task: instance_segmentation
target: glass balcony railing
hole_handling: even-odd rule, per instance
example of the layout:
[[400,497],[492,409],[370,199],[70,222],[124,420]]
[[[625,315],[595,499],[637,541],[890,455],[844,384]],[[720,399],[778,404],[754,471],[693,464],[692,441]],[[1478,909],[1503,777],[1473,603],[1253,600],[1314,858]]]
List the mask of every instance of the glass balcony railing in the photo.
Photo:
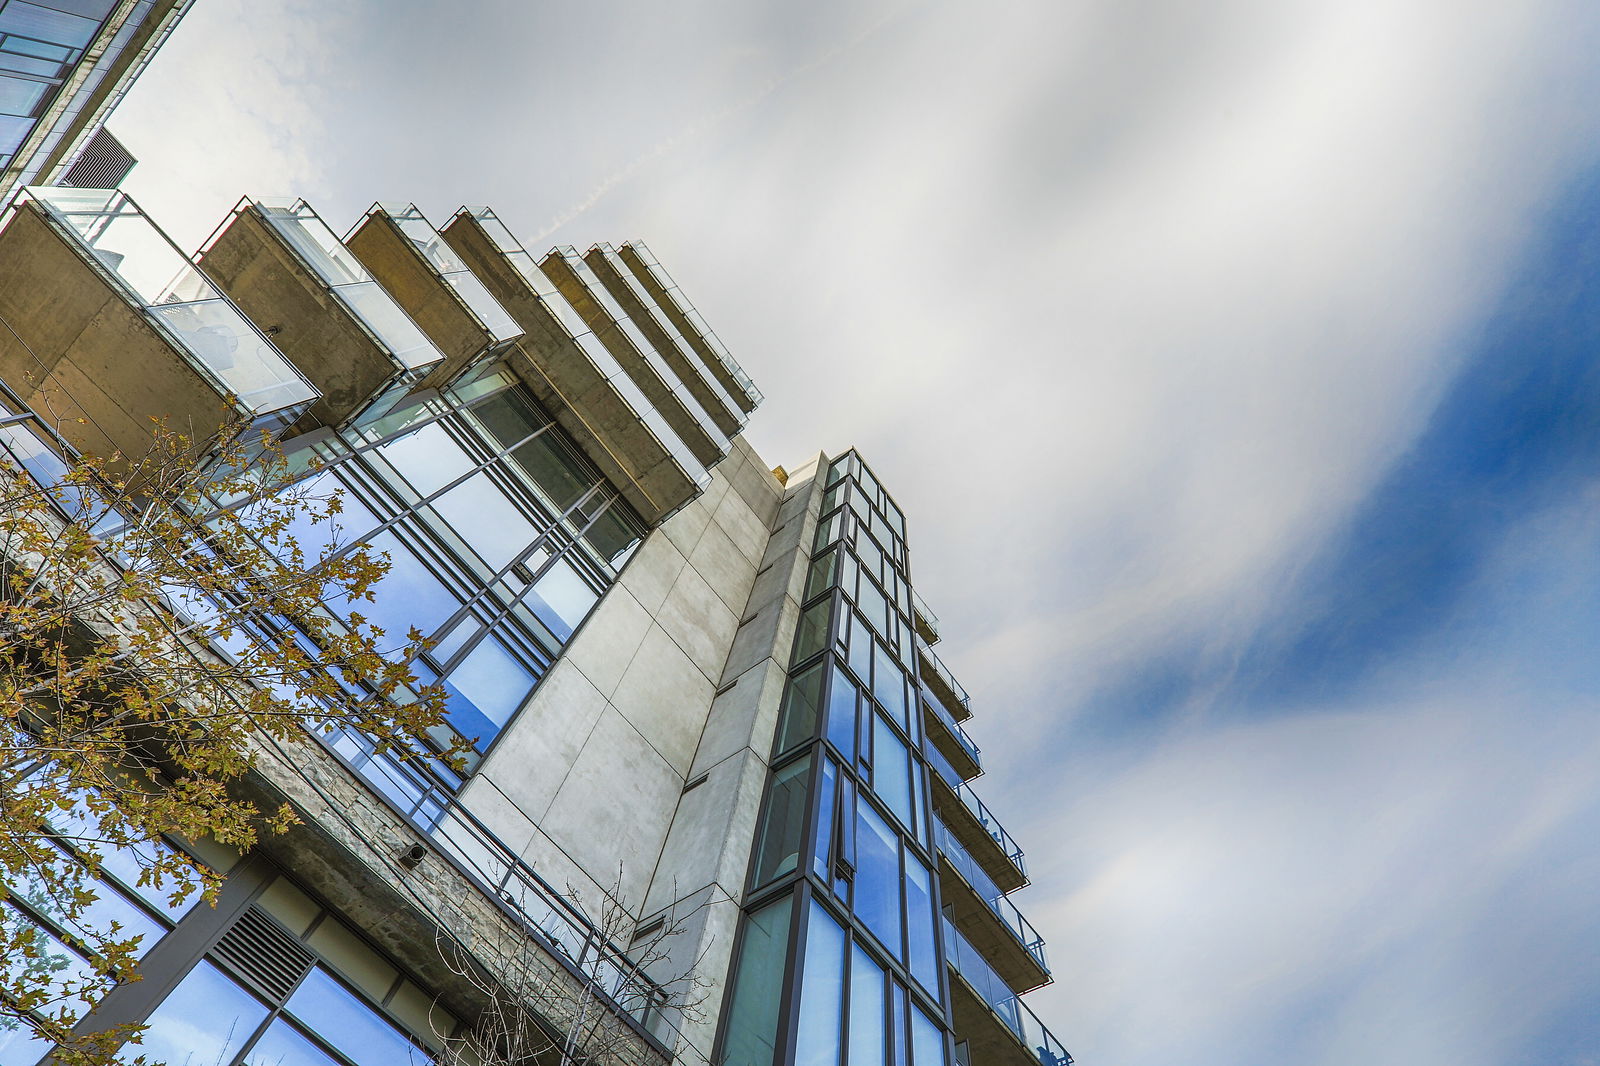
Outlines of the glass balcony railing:
[[919,679],[919,685],[923,695],[924,706],[930,708],[937,719],[950,733],[973,761],[981,767],[980,748],[950,714],[940,699],[931,689],[925,680]]
[[[610,244],[598,244],[593,247],[601,253],[648,315],[652,323],[682,352],[688,357],[693,351],[688,342],[668,317],[658,312],[654,299],[647,292],[634,274],[632,269]],[[741,409],[714,375],[696,375],[708,386],[719,403],[738,418],[742,424],[745,420]]]
[[1023,850],[977,796],[969,784],[962,781],[951,785],[951,788],[977,820],[986,833],[998,844],[1010,863],[1026,878],[1027,873]]
[[112,281],[223,394],[232,394],[251,413],[260,415],[300,408],[319,398],[317,390],[128,197],[119,191],[31,186],[24,194],[78,242],[106,278]]
[[923,752],[937,773],[953,791],[957,789],[964,783],[964,778],[954,768],[938,748],[929,741],[925,741],[923,745]]
[[[677,400],[692,420],[701,427],[721,454],[726,454],[729,443],[681,378],[666,362],[638,326],[619,304],[585,260],[570,245],[557,250],[604,312],[621,331]],[[607,261],[626,277],[626,266],[613,256]]]
[[971,717],[970,696],[924,640],[918,637],[916,647],[941,683],[947,687],[965,713],[962,717]]
[[1006,929],[1035,960],[1047,975],[1049,970],[1043,938],[941,821],[936,818],[934,824],[936,845],[962,879],[970,886]]
[[913,610],[916,618],[923,623],[928,632],[932,634],[934,642],[939,639],[938,618],[913,588],[911,595]]
[[988,964],[979,951],[945,918],[943,922],[946,959],[961,979],[1042,1066],[1067,1066],[1074,1061],[1063,1045]]
[[411,370],[442,362],[444,355],[360,263],[304,200],[262,200],[253,201],[262,219],[290,246],[303,262],[354,315],[401,366]]
[[646,245],[634,240],[627,245],[639,258],[656,283],[663,289],[681,315],[689,322],[704,343],[715,355],[719,363],[739,385],[749,400],[758,404],[764,397],[678,287]]
[[378,204],[375,209],[383,211],[454,291],[497,341],[509,340],[521,334],[515,322],[413,204]]
[[642,425],[668,455],[700,486],[708,483],[710,475],[608,349],[594,333],[588,324],[493,212],[488,207],[468,207],[461,209],[478,224],[496,247],[534,292],[592,364],[596,372],[617,391]]

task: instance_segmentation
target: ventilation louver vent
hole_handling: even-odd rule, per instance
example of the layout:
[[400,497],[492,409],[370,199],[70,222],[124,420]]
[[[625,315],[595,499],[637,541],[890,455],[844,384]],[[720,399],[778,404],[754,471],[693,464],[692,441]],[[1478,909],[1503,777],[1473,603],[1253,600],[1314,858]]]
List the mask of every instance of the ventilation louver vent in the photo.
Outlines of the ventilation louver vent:
[[135,157],[106,129],[102,126],[91,137],[80,155],[60,180],[61,184],[84,188],[107,189],[116,188],[136,164]]
[[316,957],[283,928],[252,906],[244,912],[231,929],[214,947],[212,954],[239,977],[274,1003],[285,999],[313,964]]

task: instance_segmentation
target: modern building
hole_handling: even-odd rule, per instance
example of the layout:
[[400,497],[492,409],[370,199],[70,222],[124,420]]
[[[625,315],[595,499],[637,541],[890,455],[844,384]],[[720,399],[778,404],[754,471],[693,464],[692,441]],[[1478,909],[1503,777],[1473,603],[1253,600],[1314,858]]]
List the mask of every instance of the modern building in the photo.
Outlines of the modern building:
[[[0,0],[0,207],[4,207],[22,187],[33,184],[88,184],[88,175],[98,173],[103,186],[116,185],[134,162],[114,139],[96,138],[106,119],[194,0]],[[76,180],[67,176],[77,165]]]
[[[14,465],[48,481],[69,453],[141,455],[154,414],[212,427],[237,416],[274,430],[292,459],[316,457],[319,485],[344,493],[341,533],[386,551],[392,566],[365,612],[390,631],[428,634],[419,675],[447,686],[450,734],[426,743],[470,742],[461,768],[395,758],[354,732],[262,752],[250,789],[294,804],[303,824],[242,858],[216,848],[199,857],[229,872],[219,906],[172,909],[115,862],[106,869],[102,912],[145,934],[141,981],[107,989],[92,1021],[149,1023],[144,1053],[170,1061],[368,1065],[426,1059],[486,1011],[485,982],[511,988],[553,1040],[532,1062],[1058,1066],[1071,1058],[1020,997],[1050,980],[1041,939],[1009,897],[1028,882],[1022,851],[972,787],[983,768],[965,691],[935,653],[937,621],[913,590],[910,523],[880,478],[854,450],[772,469],[740,435],[762,396],[648,248],[638,242],[530,252],[488,208],[461,208],[438,229],[412,204],[376,204],[341,239],[306,202],[243,200],[192,260],[121,192],[38,187],[19,198],[0,231],[0,440]],[[49,917],[13,895],[4,916],[45,930],[66,968],[83,964]],[[19,1040],[0,1045],[0,1066],[35,1062],[45,1049]],[[583,1010],[605,1016],[604,1039],[573,1021]]]

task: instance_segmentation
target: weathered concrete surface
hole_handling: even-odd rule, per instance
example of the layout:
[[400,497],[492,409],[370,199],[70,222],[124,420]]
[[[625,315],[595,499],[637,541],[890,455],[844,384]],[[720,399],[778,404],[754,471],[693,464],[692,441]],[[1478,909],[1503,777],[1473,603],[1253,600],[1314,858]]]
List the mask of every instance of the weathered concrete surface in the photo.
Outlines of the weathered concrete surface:
[[[459,213],[440,233],[524,332],[513,366],[591,460],[601,467],[646,520],[652,523],[677,509],[697,491],[692,477],[678,465],[664,445],[648,429],[623,396],[570,335],[523,276],[504,257],[475,220]],[[534,372],[522,371],[524,359]]]
[[79,250],[52,228],[37,205],[21,204],[0,236],[0,376],[81,452],[102,458],[118,452],[136,458],[144,456],[152,441],[152,416],[168,417],[172,428],[206,441],[235,414],[220,392],[145,316],[86,262]]
[[482,352],[496,343],[496,339],[399,228],[388,216],[380,211],[369,214],[344,243],[442,352],[447,357],[424,378],[418,388],[443,387]]
[[264,329],[275,329],[274,344],[324,395],[297,429],[340,425],[405,370],[382,345],[372,338],[345,304],[304,264],[251,206],[238,211],[199,261],[210,276],[247,316]]

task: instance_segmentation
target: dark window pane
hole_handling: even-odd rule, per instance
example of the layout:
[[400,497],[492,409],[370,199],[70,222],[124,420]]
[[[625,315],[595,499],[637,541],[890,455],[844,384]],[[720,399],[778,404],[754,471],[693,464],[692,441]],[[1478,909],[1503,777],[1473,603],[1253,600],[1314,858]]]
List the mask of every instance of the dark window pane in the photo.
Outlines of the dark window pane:
[[620,566],[625,556],[641,539],[641,531],[622,503],[618,501],[614,503],[591,524],[584,534],[585,539],[598,556],[614,567]]
[[504,447],[515,445],[545,425],[547,421],[515,387],[497,393],[471,408],[471,414],[481,422],[490,435]]
[[512,452],[511,457],[529,476],[558,513],[566,513],[595,483],[572,453],[553,434],[548,432]]
[[807,808],[808,781],[811,759],[808,755],[775,772],[770,785],[768,806],[759,845],[754,884],[760,885],[797,868],[803,838]]
[[743,933],[735,985],[730,1002],[724,1062],[728,1066],[772,1066],[775,1056],[778,1020],[783,981],[786,970],[788,936],[793,902],[791,897],[786,896],[747,918]]
[[802,613],[797,629],[794,659],[795,663],[802,662],[823,649],[827,644],[829,624],[831,617],[831,601],[823,601]]
[[797,745],[814,737],[817,731],[825,664],[821,663],[790,680],[785,694],[779,738],[774,754],[782,754]]
[[831,1066],[838,1063],[842,1031],[841,1008],[843,999],[845,939],[844,931],[819,904],[812,902],[807,932],[795,1061],[796,1066]]

